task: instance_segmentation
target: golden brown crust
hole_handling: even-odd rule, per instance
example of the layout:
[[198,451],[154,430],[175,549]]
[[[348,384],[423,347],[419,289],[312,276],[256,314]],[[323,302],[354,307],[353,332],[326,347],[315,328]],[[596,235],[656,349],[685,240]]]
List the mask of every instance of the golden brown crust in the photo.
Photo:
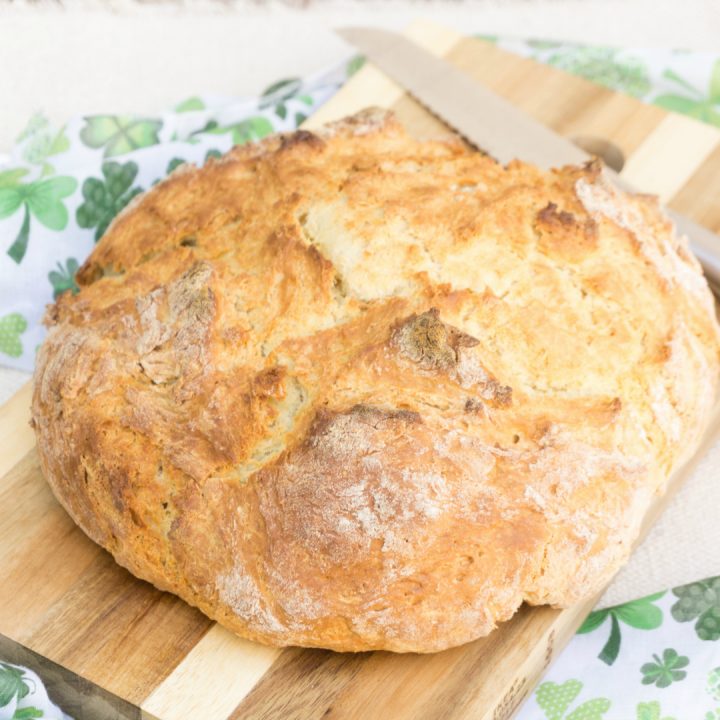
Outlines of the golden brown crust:
[[616,191],[597,163],[545,173],[516,161],[505,167],[453,143],[414,141],[388,113],[368,111],[314,133],[304,131],[237,148],[201,169],[184,168],[143,196],[117,218],[79,273],[80,295],[63,295],[49,313],[50,332],[38,356],[32,412],[43,469],[57,497],[80,526],[135,574],[185,599],[239,634],[265,642],[357,650],[433,651],[478,638],[512,615],[522,601],[568,605],[598,590],[625,559],[651,496],[661,491],[678,459],[697,444],[713,402],[718,368],[718,334],[711,297],[697,263],[652,198]]

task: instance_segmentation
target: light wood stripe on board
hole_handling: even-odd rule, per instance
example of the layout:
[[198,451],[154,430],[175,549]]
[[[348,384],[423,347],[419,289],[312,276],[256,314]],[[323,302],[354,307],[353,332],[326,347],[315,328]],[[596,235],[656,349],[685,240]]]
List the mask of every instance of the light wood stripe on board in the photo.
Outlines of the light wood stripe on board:
[[35,438],[34,433],[29,425],[30,415],[30,406],[32,394],[32,385],[29,381],[5,404],[0,407],[0,438],[2,438],[2,451],[0,455],[0,477],[2,477],[16,465],[35,446]]
[[[559,648],[563,646],[593,601],[563,613],[547,607],[532,609],[525,606],[497,632],[466,645],[435,654],[347,653],[338,654],[329,651],[293,649],[285,651],[227,720],[319,720],[330,717],[345,720],[361,720],[376,716],[376,708],[382,708],[382,716],[396,720],[413,720],[418,717],[445,718],[451,708],[453,720],[504,720],[510,717],[530,691]],[[486,672],[487,658],[503,656],[503,665],[491,673]]]
[[664,204],[682,189],[695,172],[720,144],[720,130],[678,114],[669,114],[663,120],[635,151],[628,160],[621,174],[628,183],[644,192],[657,194]]
[[162,683],[140,704],[145,717],[160,720],[185,720],[189,718],[202,718],[206,720],[225,720],[276,660],[282,650],[265,646],[241,639],[216,623]]
[[720,144],[714,150],[696,170],[679,192],[673,197],[669,204],[678,211],[692,217],[707,228],[716,232],[720,232],[720,171]]

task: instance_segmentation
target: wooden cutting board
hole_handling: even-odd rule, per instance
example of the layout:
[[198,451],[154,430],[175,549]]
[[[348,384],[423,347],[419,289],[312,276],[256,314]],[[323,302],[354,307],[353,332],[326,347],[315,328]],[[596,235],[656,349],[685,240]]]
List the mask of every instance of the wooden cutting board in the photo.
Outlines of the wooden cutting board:
[[[163,720],[252,718],[308,720],[318,718],[427,718],[493,720],[509,719],[592,606],[592,602],[564,611],[523,607],[516,617],[485,639],[435,655],[343,654],[314,650],[268,648],[236,638],[180,600],[132,577],[76,528],[52,496],[41,474],[28,421],[29,387],[0,409],[0,568],[0,658],[27,663],[49,680],[51,693],[75,718],[151,718]],[[417,24],[408,32],[415,40],[448,59],[567,137],[612,143],[625,159],[623,174],[636,187],[657,193],[675,208],[718,232],[720,225],[720,131],[642,103],[564,73],[506,53],[491,44],[461,37],[428,24]],[[372,104],[393,107],[411,131],[421,136],[447,133],[444,127],[375,69],[366,65],[308,124],[317,124]],[[691,472],[687,466],[674,479],[678,484]],[[712,440],[719,426],[716,419],[707,440]],[[660,509],[661,502],[649,513],[648,524]]]

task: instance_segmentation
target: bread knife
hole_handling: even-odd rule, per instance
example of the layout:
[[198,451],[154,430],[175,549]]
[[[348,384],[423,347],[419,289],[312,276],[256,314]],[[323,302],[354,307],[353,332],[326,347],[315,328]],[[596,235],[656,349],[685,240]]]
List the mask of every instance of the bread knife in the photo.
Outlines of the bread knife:
[[[581,164],[590,159],[590,155],[561,135],[553,131],[453,65],[427,51],[403,35],[378,28],[351,27],[335,31],[405,89],[432,113],[454,129],[473,146],[488,153],[503,164],[517,158],[546,169],[567,164]],[[720,237],[692,220],[670,209],[666,208],[678,231],[689,238],[692,251],[701,263],[707,279],[716,291],[720,286]],[[608,168],[618,185],[624,189],[632,189]]]

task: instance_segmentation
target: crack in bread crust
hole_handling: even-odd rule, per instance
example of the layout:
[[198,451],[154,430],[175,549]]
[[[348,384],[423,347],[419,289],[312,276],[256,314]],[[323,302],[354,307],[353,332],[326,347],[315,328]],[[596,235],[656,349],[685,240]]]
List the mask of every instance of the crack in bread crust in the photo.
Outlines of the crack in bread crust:
[[48,312],[49,334],[38,355],[32,414],[43,471],[59,500],[86,533],[135,574],[184,598],[240,635],[268,643],[354,650],[434,651],[473,640],[512,616],[522,601],[566,606],[596,592],[626,558],[646,508],[683,455],[698,444],[716,394],[719,343],[712,298],[696,261],[652,197],[625,194],[612,186],[597,163],[545,172],[516,161],[506,167],[455,142],[416,141],[385,111],[369,110],[317,131],[280,135],[234,149],[201,169],[184,166],[119,214],[78,274],[79,295],[64,294]]

